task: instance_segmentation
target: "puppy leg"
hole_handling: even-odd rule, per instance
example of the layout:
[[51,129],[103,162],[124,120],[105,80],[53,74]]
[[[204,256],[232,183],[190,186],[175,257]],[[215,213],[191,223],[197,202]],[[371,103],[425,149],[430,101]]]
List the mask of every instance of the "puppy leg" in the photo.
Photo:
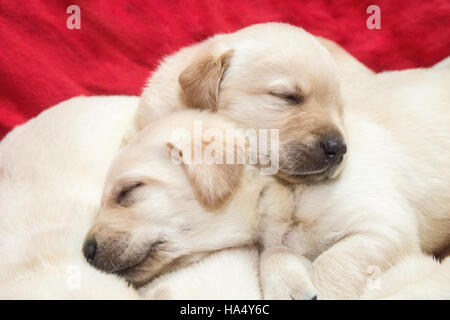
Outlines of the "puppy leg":
[[[395,237],[397,241],[392,238],[384,238],[380,235],[372,234],[357,234],[348,237],[335,244],[317,258],[312,264],[311,273],[312,280],[318,291],[318,299],[354,299],[359,298],[364,288],[372,282],[376,285],[376,280],[381,274],[385,270],[401,256],[401,254],[414,251],[414,239],[405,239],[401,240],[402,237]],[[415,250],[419,250],[417,245]]]
[[260,225],[260,239],[264,249],[260,256],[260,277],[263,293],[265,299],[311,299],[316,297],[316,291],[309,276],[310,261],[285,246],[284,241],[284,236],[292,227],[292,219],[294,204],[292,189],[280,184],[274,184],[267,187],[264,191],[264,195],[260,198],[258,210],[261,212]]
[[317,298],[316,291],[311,280],[309,272],[311,262],[302,256],[297,255],[288,248],[279,246],[270,248],[262,252],[260,258],[260,276],[264,299],[291,300],[308,300]]

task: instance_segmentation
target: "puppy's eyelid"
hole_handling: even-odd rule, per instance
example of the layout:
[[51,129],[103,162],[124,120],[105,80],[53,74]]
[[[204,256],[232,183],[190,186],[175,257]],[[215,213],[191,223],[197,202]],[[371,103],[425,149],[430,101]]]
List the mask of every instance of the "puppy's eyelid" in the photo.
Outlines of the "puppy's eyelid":
[[289,92],[283,92],[271,91],[270,94],[271,95],[284,100],[291,104],[295,105],[302,104],[304,100],[304,98],[301,94],[297,93]]
[[142,182],[137,182],[124,187],[123,187],[119,190],[117,192],[114,197],[114,201],[118,204],[124,206],[129,206],[130,204],[128,200],[127,202],[127,199],[131,192],[140,187],[144,185],[144,183]]

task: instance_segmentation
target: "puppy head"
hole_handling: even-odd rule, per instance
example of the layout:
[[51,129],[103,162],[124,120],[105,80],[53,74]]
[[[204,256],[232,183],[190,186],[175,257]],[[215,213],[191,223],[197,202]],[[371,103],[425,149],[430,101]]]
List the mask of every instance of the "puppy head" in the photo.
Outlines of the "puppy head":
[[[156,275],[186,263],[194,261],[213,251],[248,243],[252,238],[253,227],[250,219],[241,219],[251,214],[227,209],[232,202],[231,193],[240,194],[240,181],[243,174],[243,165],[207,163],[190,163],[183,158],[196,152],[195,146],[190,145],[192,140],[180,140],[178,136],[173,134],[174,128],[194,134],[194,119],[202,121],[204,131],[210,128],[223,132],[232,125],[219,120],[217,115],[192,111],[184,111],[172,114],[145,129],[120,152],[112,164],[106,182],[100,210],[93,227],[88,233],[83,249],[85,256],[91,264],[102,270],[120,275],[138,286],[147,282]],[[213,144],[213,139],[201,139],[200,150],[205,151]],[[217,151],[215,157],[223,156]]]
[[347,150],[342,123],[342,108],[337,68],[330,54],[314,37],[303,30],[286,24],[274,23],[266,23],[252,26],[228,35],[219,35],[206,42],[179,75],[180,95],[181,101],[191,108],[206,109],[225,114],[245,128],[279,129],[280,145],[280,168],[278,176],[290,182],[314,182],[337,176]]

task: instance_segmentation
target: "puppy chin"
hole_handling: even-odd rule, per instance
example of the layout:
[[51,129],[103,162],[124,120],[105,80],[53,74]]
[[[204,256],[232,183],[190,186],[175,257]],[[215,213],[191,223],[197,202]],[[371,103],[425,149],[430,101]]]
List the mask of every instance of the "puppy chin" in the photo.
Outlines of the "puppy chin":
[[196,262],[197,262],[210,253],[207,252],[199,252],[181,256],[177,258],[172,258],[161,253],[154,256],[149,257],[140,264],[128,269],[126,269],[116,272],[117,275],[123,278],[133,285],[136,288],[142,287],[158,276],[167,273],[172,272]]
[[152,279],[161,274],[166,264],[160,259],[156,259],[151,256],[144,261],[139,264],[132,267],[114,272],[117,275],[123,278],[137,288],[141,287],[151,281]]
[[340,175],[344,168],[344,161],[339,164],[330,166],[330,167],[322,172],[314,173],[309,173],[303,174],[305,173],[292,174],[284,172],[279,170],[277,174],[277,177],[289,183],[294,184],[305,184],[307,185],[316,184],[326,180],[333,179],[337,178]]
[[280,171],[277,173],[277,177],[281,179],[285,182],[292,184],[304,184],[308,185],[311,184],[315,184],[327,179],[328,179],[326,173],[310,174],[303,174],[293,175]]
[[120,271],[115,274],[123,278],[133,286],[133,287],[138,288],[148,283],[154,278],[156,277],[156,274],[150,274],[142,270],[123,270],[125,271]]
[[339,164],[334,166],[328,170],[327,174],[327,178],[330,179],[334,179],[338,177],[343,171],[345,167],[346,161],[346,157],[344,157],[342,162]]

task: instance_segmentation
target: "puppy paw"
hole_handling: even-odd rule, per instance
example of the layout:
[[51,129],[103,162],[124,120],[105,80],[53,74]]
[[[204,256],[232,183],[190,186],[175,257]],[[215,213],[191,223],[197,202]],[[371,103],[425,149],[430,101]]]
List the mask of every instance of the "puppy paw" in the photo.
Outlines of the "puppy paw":
[[265,277],[262,281],[263,293],[264,299],[271,300],[316,300],[317,298],[316,290],[310,281],[306,279],[296,270],[278,270],[276,273],[269,277]]
[[309,273],[309,262],[304,259],[289,252],[273,252],[262,257],[260,262],[261,282],[264,299],[273,300],[317,300],[317,292],[311,280]]

